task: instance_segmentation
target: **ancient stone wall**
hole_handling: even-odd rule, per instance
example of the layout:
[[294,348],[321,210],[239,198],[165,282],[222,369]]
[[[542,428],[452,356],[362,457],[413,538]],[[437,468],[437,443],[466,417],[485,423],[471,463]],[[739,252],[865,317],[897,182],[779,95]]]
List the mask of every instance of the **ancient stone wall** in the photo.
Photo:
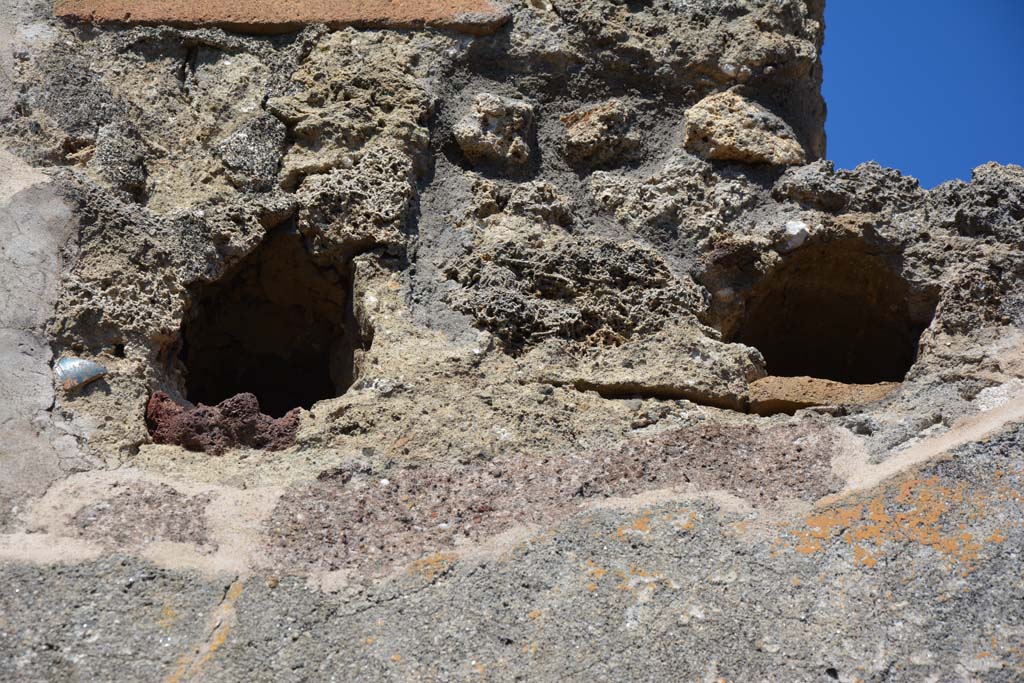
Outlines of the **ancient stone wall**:
[[1016,579],[1022,534],[1021,422],[1024,414],[1024,169],[993,164],[927,192],[912,178],[873,163],[838,171],[826,158],[822,80],[823,3],[817,0],[468,0],[433,2],[176,3],[168,0],[0,0],[0,575],[0,680],[555,680],[1012,680],[1020,675],[1024,622]]

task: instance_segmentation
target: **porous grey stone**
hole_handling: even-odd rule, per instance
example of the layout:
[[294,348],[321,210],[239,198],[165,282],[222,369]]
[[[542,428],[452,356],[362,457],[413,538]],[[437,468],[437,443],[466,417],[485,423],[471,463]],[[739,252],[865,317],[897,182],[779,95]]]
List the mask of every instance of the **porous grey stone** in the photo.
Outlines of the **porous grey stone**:
[[481,93],[474,98],[471,110],[454,126],[453,133],[464,155],[473,163],[494,163],[511,166],[520,166],[529,161],[531,153],[531,139],[534,123],[534,107],[525,101],[501,97],[491,93]]

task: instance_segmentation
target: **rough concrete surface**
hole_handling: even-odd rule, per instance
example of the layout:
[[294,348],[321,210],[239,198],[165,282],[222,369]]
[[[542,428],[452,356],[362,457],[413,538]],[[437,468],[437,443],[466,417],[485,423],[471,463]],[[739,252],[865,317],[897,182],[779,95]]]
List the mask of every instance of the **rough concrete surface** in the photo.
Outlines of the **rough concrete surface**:
[[[1014,681],[1024,677],[1024,448],[1024,168],[990,164],[932,190],[874,162],[839,171],[826,159],[821,59],[823,4],[817,0],[572,1],[236,4],[154,3],[112,3],[0,0],[0,661],[0,681]],[[89,360],[107,371],[86,385],[61,385],[52,370],[58,359]]]

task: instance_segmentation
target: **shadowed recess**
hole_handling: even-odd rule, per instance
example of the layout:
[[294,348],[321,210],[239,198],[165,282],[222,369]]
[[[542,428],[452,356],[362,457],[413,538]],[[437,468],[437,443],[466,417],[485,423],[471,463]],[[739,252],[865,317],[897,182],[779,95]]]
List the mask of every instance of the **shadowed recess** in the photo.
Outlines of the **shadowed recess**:
[[201,289],[183,326],[182,358],[187,369],[187,397],[191,402],[212,405],[243,392],[256,394],[263,412],[279,418],[295,407],[310,408],[316,401],[340,395],[352,384],[355,323],[351,307],[351,275],[314,265],[296,231],[284,231],[271,236],[224,279]]
[[807,376],[857,384],[902,381],[916,359],[919,338],[934,314],[935,302],[915,293],[888,260],[860,240],[848,239],[805,246],[788,256],[754,286],[744,314],[730,340],[758,348],[764,356],[769,374],[781,376]]

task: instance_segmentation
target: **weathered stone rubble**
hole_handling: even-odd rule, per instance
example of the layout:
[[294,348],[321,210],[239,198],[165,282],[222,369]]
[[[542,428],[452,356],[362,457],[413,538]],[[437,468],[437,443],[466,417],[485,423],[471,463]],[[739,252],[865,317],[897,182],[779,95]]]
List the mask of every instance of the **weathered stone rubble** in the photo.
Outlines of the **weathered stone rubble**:
[[214,406],[202,405],[189,409],[175,403],[166,393],[157,391],[149,400],[146,407],[146,420],[154,443],[178,445],[188,450],[220,455],[228,450],[243,447],[279,451],[293,445],[299,422],[298,408],[275,420],[262,412],[256,396],[249,393],[239,394]]
[[[1024,488],[1024,169],[992,163],[933,189],[874,163],[838,170],[825,157],[821,1],[512,1],[480,16],[459,14],[460,3],[399,3],[393,15],[312,24],[297,10],[248,3],[246,17],[138,15],[143,27],[96,13],[97,27],[60,17],[42,0],[10,0],[0,13],[0,565],[0,680],[542,680],[1016,680],[1024,669],[1019,574]],[[54,381],[53,360],[72,357],[100,364],[107,373],[69,391]]]

